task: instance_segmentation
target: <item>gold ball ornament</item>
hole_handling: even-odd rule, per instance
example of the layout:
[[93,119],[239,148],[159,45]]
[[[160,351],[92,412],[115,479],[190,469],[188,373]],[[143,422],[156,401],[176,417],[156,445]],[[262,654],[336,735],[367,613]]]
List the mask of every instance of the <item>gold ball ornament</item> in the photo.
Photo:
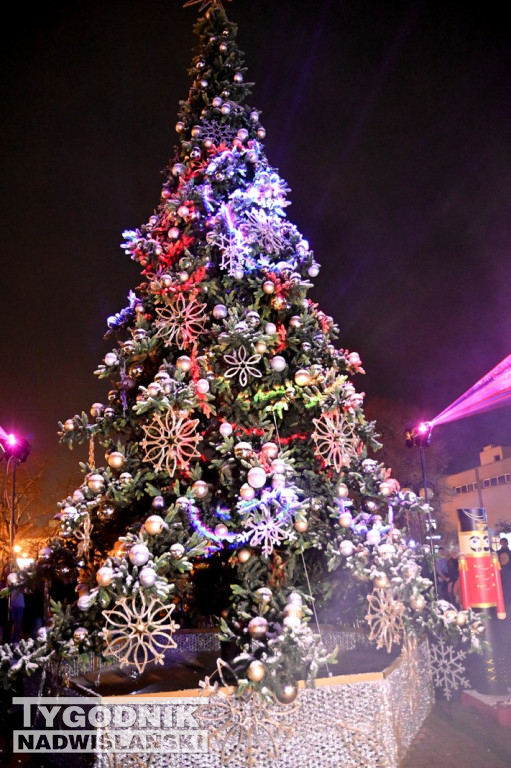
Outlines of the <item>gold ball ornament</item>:
[[255,351],[259,354],[264,354],[267,350],[267,344],[263,341],[257,341],[255,345]]
[[275,693],[277,700],[282,704],[290,704],[294,702],[298,695],[298,689],[296,685],[289,683],[280,687]]
[[248,460],[252,456],[253,452],[253,448],[251,444],[247,442],[240,442],[235,445],[234,450],[234,454],[237,460]]
[[296,613],[292,613],[285,616],[283,620],[283,626],[290,629],[298,629],[301,625],[301,620]]
[[303,619],[302,603],[289,602],[284,608],[284,616],[294,616],[299,619]]
[[304,519],[295,520],[294,525],[295,530],[296,530],[301,533],[306,532],[309,526],[309,525],[308,521]]
[[413,609],[417,611],[422,611],[426,605],[426,601],[425,597],[421,594],[414,596],[412,596],[410,600],[410,604]]
[[300,369],[295,373],[294,380],[296,385],[302,387],[310,385],[312,380],[311,376],[308,370],[304,369]]
[[87,638],[88,634],[88,630],[83,627],[77,627],[74,631],[73,636],[74,642],[78,645],[82,643]]
[[107,458],[107,462],[110,468],[117,470],[119,470],[123,468],[126,462],[125,456],[121,452],[115,451],[108,454],[106,458]]
[[375,588],[378,589],[385,589],[389,584],[389,580],[386,574],[382,574],[374,578],[373,583]]
[[268,624],[267,620],[263,617],[258,616],[253,618],[249,621],[248,627],[248,631],[250,635],[253,639],[262,639],[267,634],[268,628]]
[[343,483],[339,483],[337,486],[337,494],[338,498],[343,499],[344,499],[348,498],[349,494],[349,490],[347,486]]
[[245,563],[250,559],[251,555],[251,553],[249,549],[243,548],[238,551],[237,556],[239,562],[241,563]]
[[262,289],[263,287],[263,292],[267,294],[273,294],[275,290],[275,284],[271,281],[265,281],[263,284]]
[[457,615],[457,611],[454,609],[447,609],[444,614],[444,618],[447,623],[451,623],[456,620]]
[[271,302],[272,308],[278,311],[282,310],[286,307],[287,303],[286,298],[281,295],[277,295],[272,298]]
[[73,419],[67,419],[64,424],[64,429],[69,432],[74,430],[75,428],[75,424]]
[[253,682],[260,682],[264,677],[266,672],[265,667],[263,663],[259,661],[252,661],[249,665],[247,669],[247,678]]
[[384,482],[380,483],[379,488],[381,494],[386,497],[392,493],[392,487],[390,483],[384,481]]
[[459,626],[464,626],[467,622],[467,617],[466,613],[460,612],[459,611],[456,617],[456,624]]
[[257,602],[263,605],[269,603],[273,596],[273,593],[271,589],[266,587],[262,587],[257,589],[254,595]]

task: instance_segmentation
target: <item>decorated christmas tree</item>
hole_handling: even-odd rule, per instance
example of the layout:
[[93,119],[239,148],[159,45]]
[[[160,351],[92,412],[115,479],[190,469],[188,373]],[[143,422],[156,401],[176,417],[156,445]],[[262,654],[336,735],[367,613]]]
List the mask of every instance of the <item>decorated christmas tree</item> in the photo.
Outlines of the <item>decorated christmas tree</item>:
[[142,674],[148,663],[166,663],[166,652],[174,646],[178,627],[213,627],[230,647],[230,665],[242,691],[248,687],[286,703],[295,699],[298,680],[311,680],[330,656],[321,641],[321,624],[364,627],[373,645],[391,652],[410,637],[440,636],[477,649],[482,631],[472,614],[437,599],[425,569],[425,554],[409,545],[404,521],[426,510],[422,501],[400,486],[378,459],[377,426],[363,416],[363,395],[352,382],[364,373],[358,353],[339,346],[337,325],[307,295],[320,268],[306,239],[287,218],[288,187],[264,153],[265,131],[258,111],[246,103],[250,90],[235,30],[219,0],[204,1],[196,28],[199,44],[190,69],[191,85],[188,100],[181,102],[176,127],[178,142],[168,166],[157,209],[140,228],[124,232],[124,252],[141,266],[141,283],[130,293],[128,306],[108,319],[107,337],[112,345],[95,373],[105,381],[105,400],[60,425],[64,444],[90,444],[82,485],[60,504],[58,529],[30,570],[9,575],[10,587],[30,588],[37,581],[46,580],[55,599],[62,581],[70,581],[73,590],[64,602],[53,601],[51,622],[36,641],[3,650],[2,666],[7,684],[19,671],[30,670],[47,660],[92,653],[114,659]]

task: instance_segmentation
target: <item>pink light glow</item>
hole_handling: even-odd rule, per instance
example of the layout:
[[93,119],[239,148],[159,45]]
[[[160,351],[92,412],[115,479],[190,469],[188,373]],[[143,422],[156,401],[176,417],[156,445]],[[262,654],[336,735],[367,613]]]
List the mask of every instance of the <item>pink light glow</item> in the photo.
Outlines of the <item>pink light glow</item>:
[[418,431],[423,434],[425,434],[430,430],[432,426],[431,422],[421,422],[418,427]]
[[509,355],[431,421],[434,426],[446,423],[473,415],[502,407],[511,404],[511,355]]
[[12,434],[8,434],[7,439],[8,444],[11,446],[13,446],[17,444],[17,439],[15,435],[11,433]]

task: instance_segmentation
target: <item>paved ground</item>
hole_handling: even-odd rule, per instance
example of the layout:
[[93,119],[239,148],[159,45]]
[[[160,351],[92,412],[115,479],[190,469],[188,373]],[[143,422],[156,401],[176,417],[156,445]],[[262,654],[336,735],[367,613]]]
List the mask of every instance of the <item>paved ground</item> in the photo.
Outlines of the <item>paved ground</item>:
[[[459,701],[452,702],[437,702],[411,746],[405,758],[401,763],[400,768],[511,768],[511,726],[502,725],[483,713],[468,708]],[[40,764],[35,757],[21,759],[16,755],[7,763],[2,763],[0,757],[0,768],[39,768]],[[372,768],[369,766],[360,766],[356,768]]]
[[452,702],[437,702],[411,746],[407,754],[401,763],[400,768],[511,768],[511,726],[502,725],[487,715],[465,706],[458,701]]

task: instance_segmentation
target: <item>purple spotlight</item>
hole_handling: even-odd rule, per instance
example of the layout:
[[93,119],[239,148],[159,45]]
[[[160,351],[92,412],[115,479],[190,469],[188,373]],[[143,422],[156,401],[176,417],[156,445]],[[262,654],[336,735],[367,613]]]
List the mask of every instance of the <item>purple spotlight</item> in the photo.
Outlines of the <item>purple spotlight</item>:
[[[0,448],[8,459],[13,458],[20,463],[25,462],[30,452],[30,445],[26,439],[17,437],[14,433],[8,433],[4,433],[0,435]],[[0,459],[2,454],[0,452]]]
[[407,428],[405,434],[405,440],[407,447],[421,447],[423,448],[429,446],[431,441],[431,434],[433,425],[430,421],[420,422],[417,426]]

